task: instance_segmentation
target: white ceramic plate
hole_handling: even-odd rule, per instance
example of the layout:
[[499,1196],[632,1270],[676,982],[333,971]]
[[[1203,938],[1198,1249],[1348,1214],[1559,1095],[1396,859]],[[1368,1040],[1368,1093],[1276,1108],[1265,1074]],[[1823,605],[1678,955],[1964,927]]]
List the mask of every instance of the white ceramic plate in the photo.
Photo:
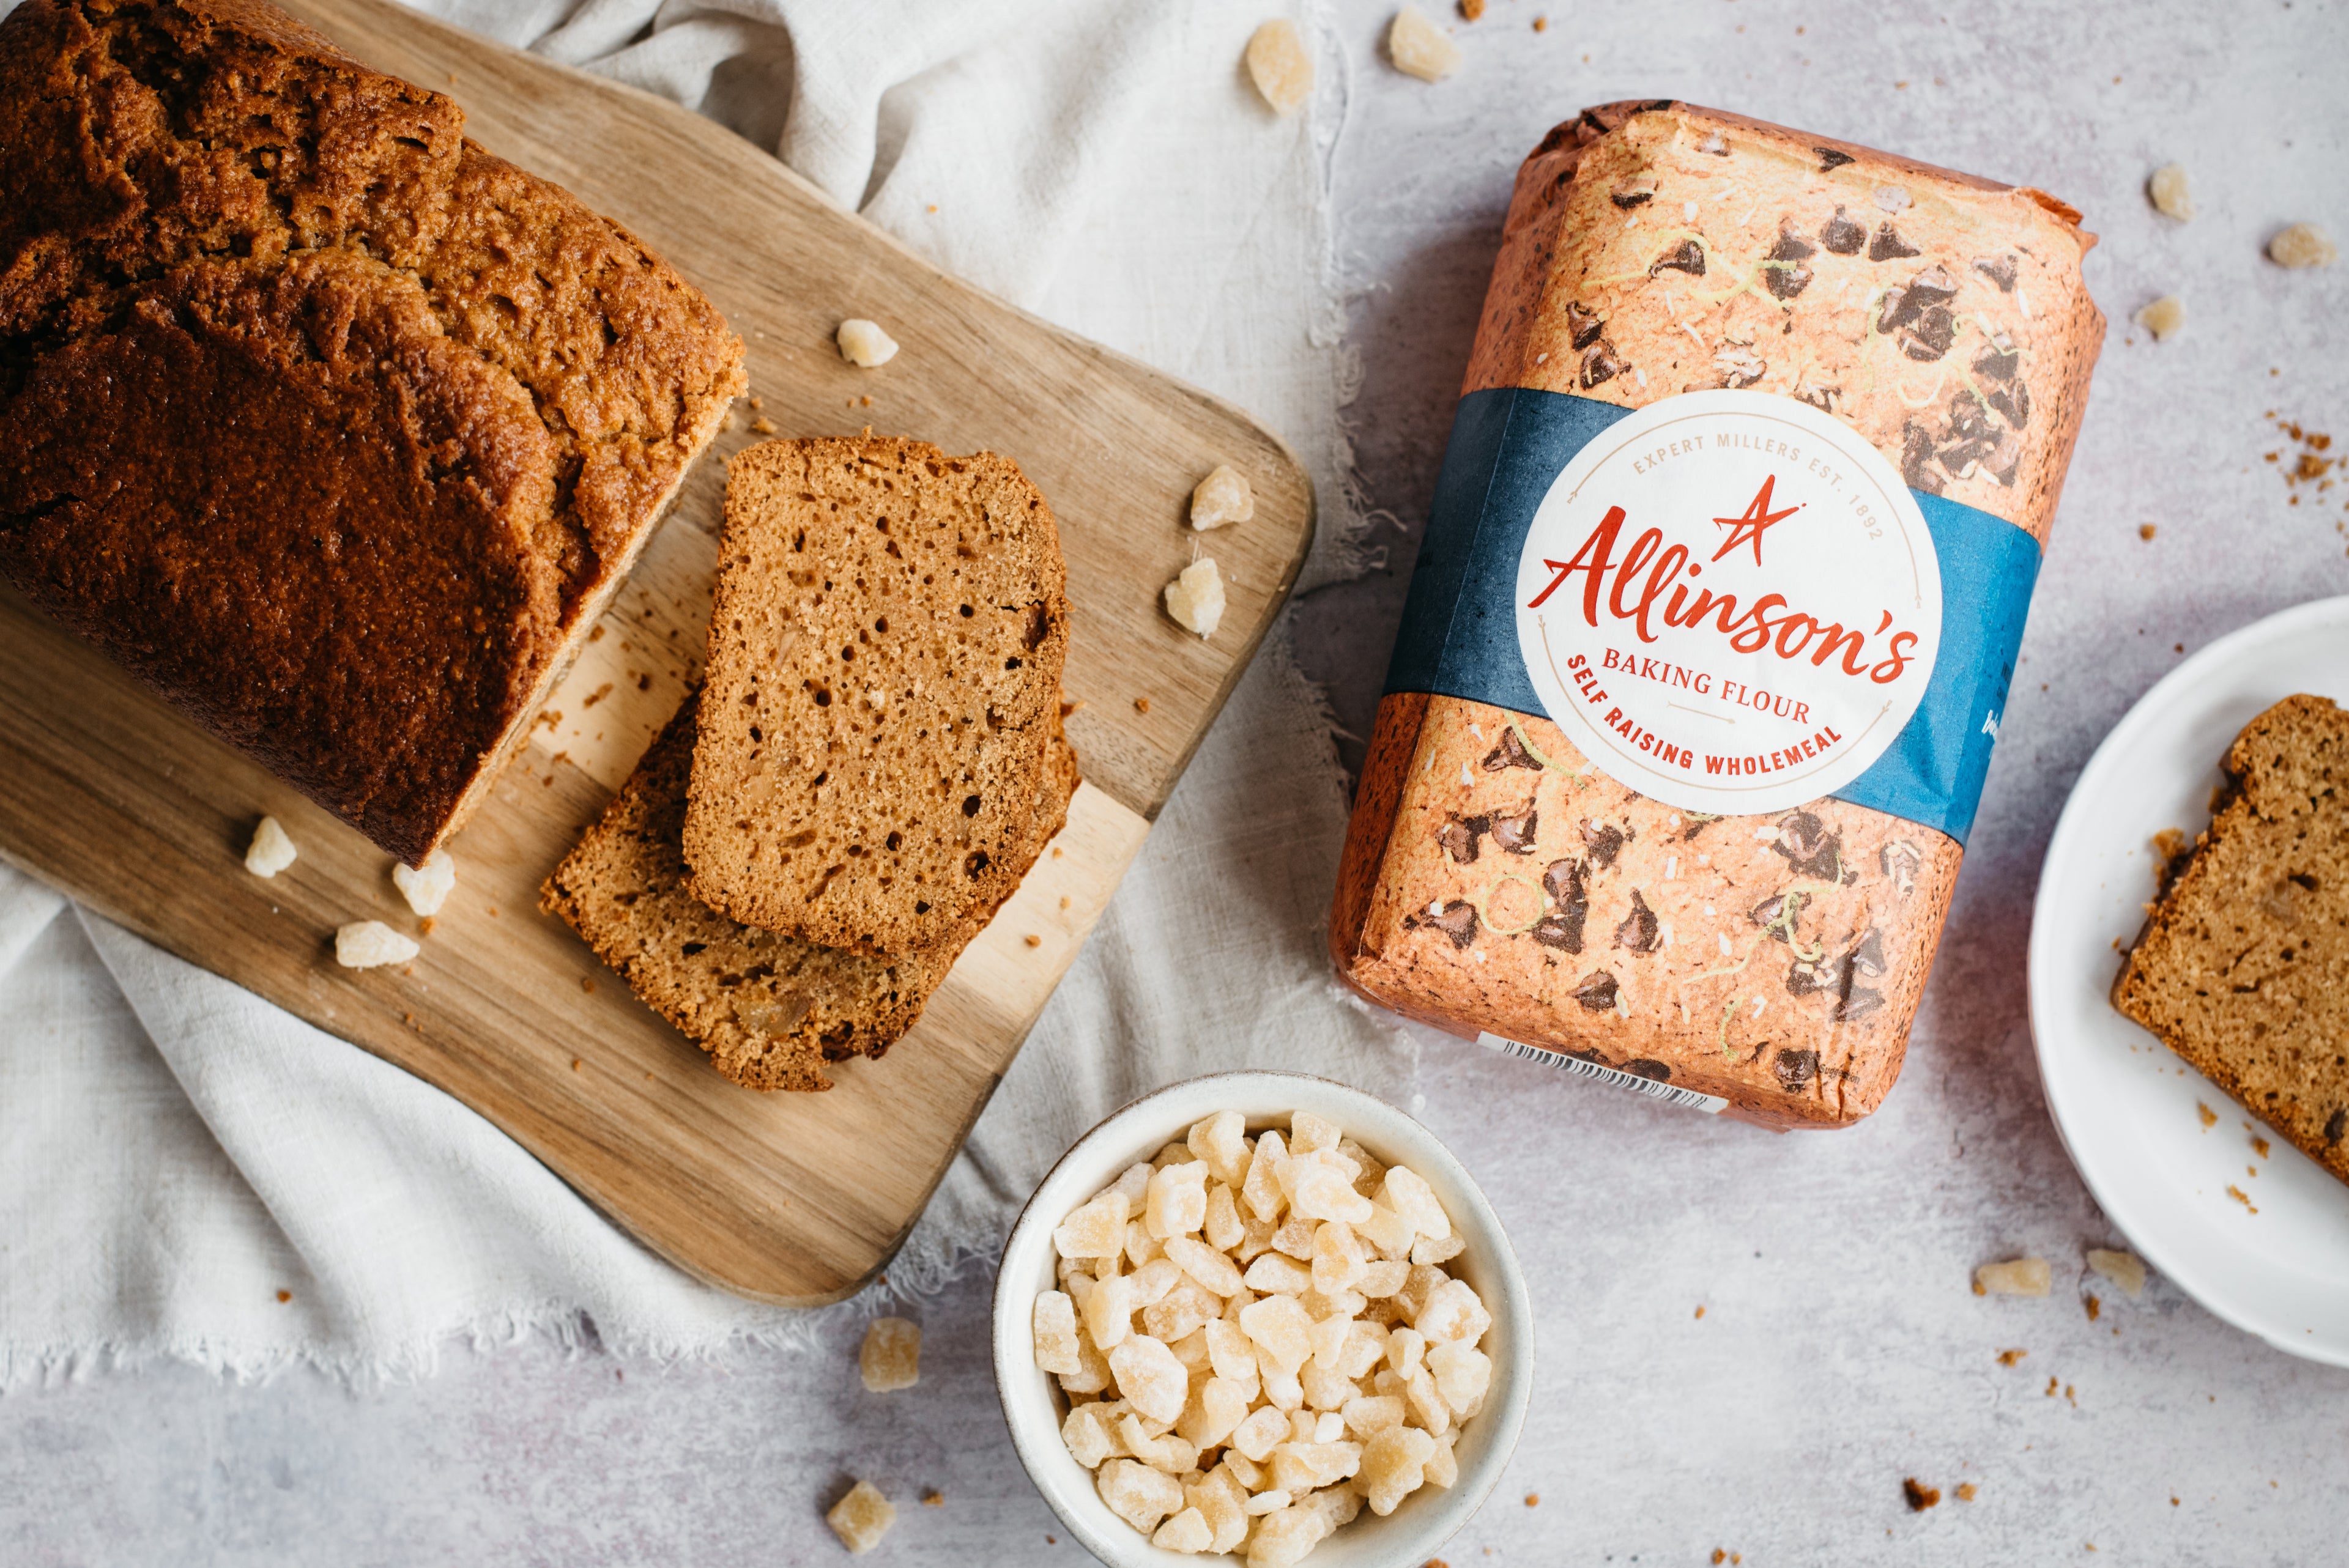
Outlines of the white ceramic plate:
[[[2191,835],[2206,826],[2220,758],[2244,725],[2277,700],[2304,691],[2349,704],[2349,597],[2301,604],[2233,633],[2194,655],[2149,691],[2107,737],[2079,778],[2051,840],[2036,897],[2029,954],[2029,1004],[2038,1062],[2050,1109],[2068,1151],[2105,1212],[2148,1262],[2215,1315],[2290,1353],[2349,1367],[2349,1188],[2283,1141],[2108,1004],[2118,952],[2139,930],[2155,885],[2153,835],[2172,827]],[[2272,1150],[2261,1160],[2250,1141],[2256,1131]],[[2205,1130],[2197,1101],[2219,1114]]]

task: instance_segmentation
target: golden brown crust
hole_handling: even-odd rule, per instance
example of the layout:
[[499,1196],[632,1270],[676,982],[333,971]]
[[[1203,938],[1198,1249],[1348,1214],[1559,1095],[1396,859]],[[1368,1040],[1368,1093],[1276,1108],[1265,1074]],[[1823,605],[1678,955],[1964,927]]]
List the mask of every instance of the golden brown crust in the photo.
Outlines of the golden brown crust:
[[[1962,855],[1956,842],[1919,824],[1829,799],[1771,817],[1698,818],[1632,794],[1591,768],[1550,722],[1449,696],[1396,693],[1381,702],[1342,861],[1330,942],[1341,977],[1377,1002],[1460,1034],[1491,1032],[1725,1099],[1736,1117],[1780,1128],[1845,1126],[1876,1109],[1896,1078]],[[1797,397],[1852,425],[1901,469],[1909,483],[2012,521],[2044,541],[2073,443],[2103,323],[2081,282],[2078,215],[2045,196],[1721,112],[1663,100],[1603,106],[1554,129],[1521,168],[1463,391],[1519,386],[1638,407],[1688,390],[1739,387]]]
[[309,29],[255,0],[30,0],[0,23],[0,571],[173,701],[411,863],[453,832],[617,582],[741,381],[740,347],[706,300],[631,238],[561,191],[463,141],[461,114],[447,98],[360,67]]
[[2349,1181],[2349,717],[2323,697],[2300,694],[2275,705],[2247,726],[2227,753],[2228,797],[2158,903],[2114,981],[2112,1003],[2254,1115],[2343,1181]]
[[923,441],[869,438],[763,442],[731,459],[710,645],[708,694],[684,837],[697,896],[746,923],[828,945],[885,954],[923,946],[1015,888],[1033,859],[1029,820],[1058,710],[1068,631],[1065,573],[1049,506],[1009,460],[985,452],[957,459]]

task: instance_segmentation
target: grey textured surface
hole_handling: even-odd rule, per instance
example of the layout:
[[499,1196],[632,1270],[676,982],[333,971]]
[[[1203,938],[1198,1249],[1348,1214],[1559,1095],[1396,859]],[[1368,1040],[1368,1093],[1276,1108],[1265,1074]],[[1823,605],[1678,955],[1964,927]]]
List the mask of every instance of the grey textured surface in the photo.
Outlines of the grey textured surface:
[[[2349,590],[2342,487],[2290,505],[2270,412],[2349,438],[2349,269],[2288,275],[2259,254],[2274,227],[2308,218],[2349,239],[2344,10],[2308,0],[2104,8],[1984,0],[1961,7],[1683,0],[1560,12],[1537,35],[1534,0],[1490,0],[1460,77],[1433,88],[1394,75],[1378,49],[1386,5],[1340,7],[1358,77],[1337,169],[1340,232],[1365,380],[1353,413],[1369,499],[1398,518],[1390,570],[1299,605],[1299,645],[1352,734],[1365,734],[1516,161],[1549,125],[1588,102],[1671,93],[2059,192],[2104,236],[2088,275],[2114,325],[2041,583],[2001,749],[1903,1081],[1878,1117],[1845,1134],[1780,1139],[1564,1082],[1447,1040],[1425,1047],[1422,1113],[1486,1186],[1545,1303],[1537,1409],[1502,1493],[1445,1554],[1450,1562],[1702,1563],[1720,1548],[1750,1563],[2065,1562],[2296,1564],[2338,1560],[2349,1501],[2349,1374],[2296,1362],[2212,1319],[2162,1282],[2087,1317],[2081,1249],[2113,1241],[2047,1123],[2024,1022],[2023,954],[2036,866],[2067,787],[2106,727],[2187,649],[2282,605]],[[1080,1560],[1016,1467],[994,1405],[984,1331],[988,1279],[976,1271],[927,1307],[924,1382],[905,1394],[865,1396],[846,1324],[817,1355],[753,1352],[669,1369],[541,1346],[452,1352],[432,1380],[357,1394],[305,1374],[239,1387],[181,1368],[115,1375],[0,1398],[0,1559],[12,1563],[820,1563],[840,1557],[819,1516],[854,1474],[874,1479],[902,1508],[879,1560],[996,1565]],[[2044,1301],[1974,1298],[1970,1269],[2022,1252],[2051,1258],[2058,1286]],[[2173,158],[2192,170],[2201,216],[2181,228],[2150,212],[2140,182]],[[2127,318],[2149,298],[2175,291],[2189,305],[2187,335],[2156,347]],[[1906,1476],[1941,1489],[1940,1506],[1912,1513],[1900,1496]]]

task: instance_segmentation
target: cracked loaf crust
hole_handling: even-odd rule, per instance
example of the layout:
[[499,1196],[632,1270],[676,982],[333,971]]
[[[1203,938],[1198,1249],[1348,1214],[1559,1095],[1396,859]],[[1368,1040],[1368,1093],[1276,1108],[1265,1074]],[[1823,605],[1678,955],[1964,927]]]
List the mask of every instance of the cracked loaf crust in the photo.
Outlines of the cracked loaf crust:
[[2227,781],[2222,804],[2156,904],[2115,980],[2112,1003],[2233,1099],[2342,1181],[2349,1181],[2349,715],[2324,697],[2299,694],[2275,705],[2247,725],[2222,760]]
[[257,0],[26,0],[0,26],[0,570],[33,601],[113,655],[168,699],[413,865],[455,831],[486,789],[743,384],[740,346],[707,299],[623,229],[462,138],[462,112],[448,98],[362,67],[316,33]]
[[[820,1091],[833,1087],[825,1067],[857,1057],[877,1057],[912,1027],[961,952],[994,915],[996,905],[976,912],[937,944],[899,955],[869,955],[821,947],[736,923],[692,896],[681,845],[699,705],[692,696],[659,735],[605,811],[542,887],[541,908],[568,923],[640,998],[702,1047],[722,1077],[754,1090]],[[1026,831],[1030,861],[1061,830],[1080,779],[1075,756],[1056,727]]]
[[[1459,1034],[1489,1032],[1725,1099],[1730,1115],[1779,1128],[1845,1126],[1876,1109],[1896,1078],[1962,853],[1957,842],[1916,823],[1830,799],[1775,816],[1702,819],[1633,794],[1599,773],[1548,720],[1442,695],[1390,694],[1380,706],[1332,907],[1331,952],[1341,977],[1371,999]],[[2045,541],[2104,325],[2079,274],[2092,236],[2054,199],[1721,112],[1663,100],[1601,106],[1554,129],[1522,166],[1462,393],[1518,386],[1639,407],[1684,391],[1745,387],[1795,397],[1845,421],[1894,461],[1909,485],[2005,519]]]

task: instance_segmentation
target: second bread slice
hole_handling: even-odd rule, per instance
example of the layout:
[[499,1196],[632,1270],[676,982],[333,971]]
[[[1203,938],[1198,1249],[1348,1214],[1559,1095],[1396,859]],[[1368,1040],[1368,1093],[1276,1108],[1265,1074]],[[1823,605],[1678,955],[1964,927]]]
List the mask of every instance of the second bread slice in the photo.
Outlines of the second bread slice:
[[706,687],[682,840],[694,895],[739,922],[831,947],[898,954],[930,945],[1017,886],[1037,851],[1030,825],[1056,721],[1068,627],[1064,569],[1050,510],[1011,461],[988,453],[955,458],[923,441],[866,438],[768,442],[736,456],[730,468]]

